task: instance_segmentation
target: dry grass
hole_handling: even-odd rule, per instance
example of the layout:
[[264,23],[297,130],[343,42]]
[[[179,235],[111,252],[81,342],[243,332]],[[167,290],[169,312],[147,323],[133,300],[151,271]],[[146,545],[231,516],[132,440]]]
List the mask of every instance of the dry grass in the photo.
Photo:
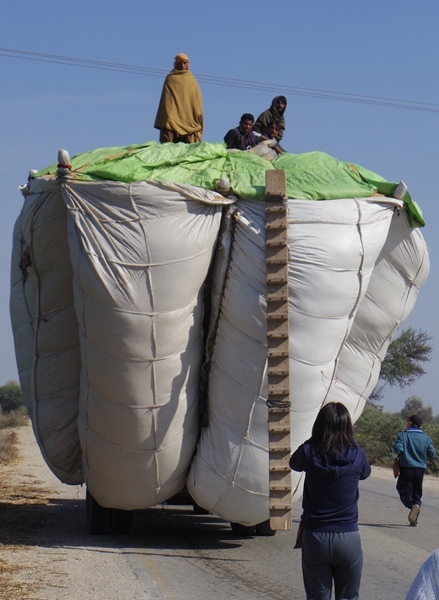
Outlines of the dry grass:
[[43,587],[39,584],[37,574],[33,575],[29,579],[29,572],[35,569],[25,565],[14,565],[0,557],[0,600],[36,600],[43,597],[40,595],[36,595]]
[[29,419],[28,414],[26,408],[22,407],[22,408],[15,410],[5,414],[0,410],[0,430],[11,428],[15,428],[23,425],[28,423]]
[[15,430],[9,429],[0,430],[0,465],[8,465],[13,464],[17,462],[19,456],[17,448],[17,434]]
[[14,464],[18,461],[19,457],[17,446],[18,439],[17,428],[29,423],[29,418],[25,408],[21,408],[6,414],[4,414],[0,409],[0,466],[5,464],[5,466]]
[[[28,483],[29,477],[24,482],[17,475],[17,465],[19,464],[18,437],[17,431],[11,427],[11,423],[29,423],[26,416],[10,414],[2,416],[0,426],[0,577],[0,600],[44,600],[44,582],[41,576],[45,568],[31,563],[26,559],[27,550],[38,545],[38,533],[44,517],[40,508],[49,504],[50,491],[43,488],[34,480]],[[2,427],[7,422],[6,428]]]
[[25,485],[21,486],[8,485],[2,481],[0,484],[0,494],[2,497],[0,501],[0,509],[2,517],[0,520],[0,550],[17,546],[30,546],[36,543],[36,536],[37,530],[42,526],[43,519],[40,508],[49,504],[48,496],[48,491],[40,488]]

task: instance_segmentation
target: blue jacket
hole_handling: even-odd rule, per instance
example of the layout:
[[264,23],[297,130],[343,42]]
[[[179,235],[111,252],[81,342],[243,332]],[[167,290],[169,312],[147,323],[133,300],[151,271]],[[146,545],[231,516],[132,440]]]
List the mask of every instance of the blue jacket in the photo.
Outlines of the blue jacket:
[[306,473],[302,506],[303,510],[301,525],[306,530],[335,532],[358,531],[358,502],[359,496],[358,485],[359,481],[367,478],[372,471],[363,449],[358,445],[352,448],[348,448],[343,456],[339,460],[326,455],[322,456],[316,447],[308,440],[295,451],[290,460],[290,467],[296,471],[302,471]]
[[433,458],[436,454],[436,450],[430,437],[426,434],[418,427],[411,426],[404,431],[398,434],[397,440],[394,445],[394,450],[398,456],[400,467],[407,467],[426,468],[426,457]]

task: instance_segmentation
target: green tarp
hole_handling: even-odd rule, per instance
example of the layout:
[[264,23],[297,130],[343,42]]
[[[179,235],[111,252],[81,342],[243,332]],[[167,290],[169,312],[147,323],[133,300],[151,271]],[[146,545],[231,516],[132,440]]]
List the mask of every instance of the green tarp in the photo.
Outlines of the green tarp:
[[[143,180],[184,183],[214,191],[221,177],[229,177],[233,191],[237,196],[258,200],[264,200],[265,182],[265,171],[269,169],[285,169],[287,176],[287,197],[294,199],[327,200],[339,198],[369,197],[379,194],[392,196],[397,184],[388,182],[378,175],[360,166],[341,161],[323,152],[312,152],[300,154],[285,153],[272,162],[248,152],[228,152],[224,145],[204,142],[197,144],[159,144],[153,141],[145,144],[97,149],[72,157],[72,176],[81,180],[113,180],[128,183]],[[421,210],[407,192],[404,200],[412,226],[425,226]],[[56,174],[57,164],[37,172],[36,177]]]

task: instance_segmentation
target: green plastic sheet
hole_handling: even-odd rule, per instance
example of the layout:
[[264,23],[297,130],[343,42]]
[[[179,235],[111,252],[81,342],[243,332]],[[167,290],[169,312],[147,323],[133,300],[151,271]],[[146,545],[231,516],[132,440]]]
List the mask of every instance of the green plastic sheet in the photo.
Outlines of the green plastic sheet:
[[[287,178],[287,197],[293,199],[326,200],[341,198],[370,197],[377,195],[392,196],[398,183],[388,182],[379,175],[357,165],[341,161],[323,152],[313,152],[298,154],[283,153],[273,163],[250,152],[228,151],[224,144],[213,144],[205,142],[197,144],[161,144],[150,142],[144,144],[97,149],[74,156],[71,160],[73,178],[80,180],[111,180],[129,183],[142,180],[183,183],[211,190],[215,190],[221,177],[229,178],[233,192],[239,197],[263,201],[265,190],[265,172],[269,169],[285,169]],[[418,227],[425,225],[421,209],[407,192],[404,201],[412,225]],[[38,172],[35,177],[56,176],[57,164]]]

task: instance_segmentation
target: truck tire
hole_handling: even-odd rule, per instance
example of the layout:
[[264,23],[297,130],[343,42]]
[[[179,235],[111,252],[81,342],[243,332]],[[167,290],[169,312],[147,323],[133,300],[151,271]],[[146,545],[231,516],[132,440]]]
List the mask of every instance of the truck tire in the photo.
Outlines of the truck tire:
[[133,533],[134,527],[134,523],[135,515],[134,511],[117,509],[112,509],[111,532],[115,535],[128,535]]
[[239,523],[237,523],[231,522],[230,524],[232,531],[235,536],[239,536],[241,537],[246,536],[246,537],[255,535],[255,526],[246,526]]
[[92,535],[105,535],[110,533],[111,529],[111,525],[112,509],[106,508],[98,504],[98,503],[87,489],[86,494],[86,524],[88,533]]
[[276,534],[276,530],[273,530],[270,525],[270,521],[269,519],[256,525],[256,535],[261,536],[273,536]]
[[193,511],[195,515],[206,515],[210,514],[209,511],[200,506],[195,502],[192,503],[193,509]]

